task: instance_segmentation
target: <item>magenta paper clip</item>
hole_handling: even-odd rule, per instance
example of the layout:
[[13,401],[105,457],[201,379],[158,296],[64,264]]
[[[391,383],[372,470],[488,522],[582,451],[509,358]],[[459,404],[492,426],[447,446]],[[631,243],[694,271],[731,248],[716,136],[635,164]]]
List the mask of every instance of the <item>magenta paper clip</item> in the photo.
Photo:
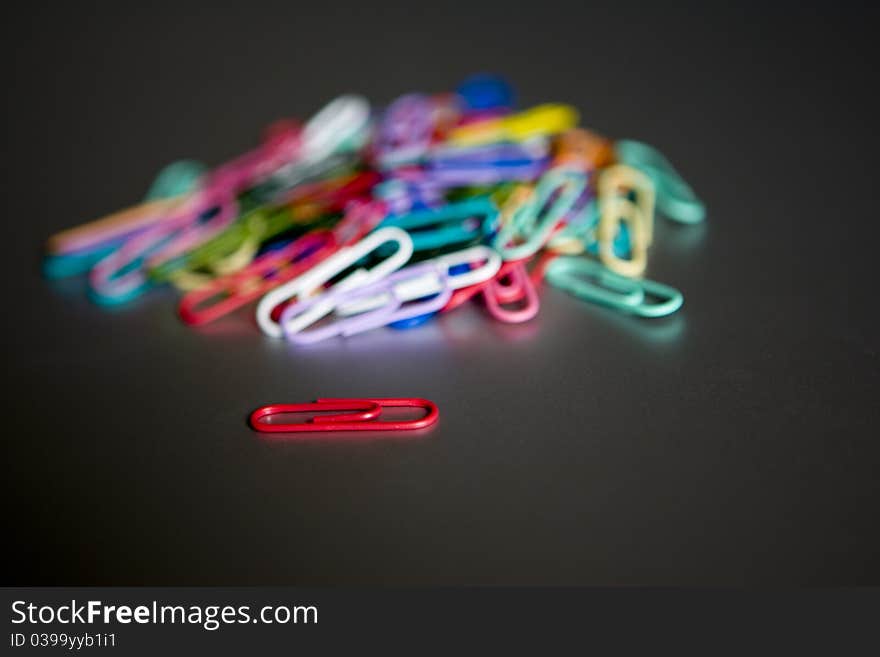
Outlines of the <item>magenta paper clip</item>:
[[[405,268],[371,284],[350,289],[333,289],[320,295],[293,304],[285,309],[280,320],[287,339],[296,344],[310,344],[336,336],[349,336],[439,310],[447,303],[452,293],[447,272],[435,263],[424,263]],[[336,308],[349,303],[376,298],[381,296],[387,300],[379,307],[356,315],[339,318],[317,328],[305,330]],[[436,291],[429,297],[408,301],[407,290],[413,287],[420,289],[428,288]]]
[[[210,190],[202,190],[184,201],[183,207],[167,220],[126,242],[118,249],[97,263],[89,274],[89,281],[93,300],[104,305],[113,305],[126,302],[138,296],[148,288],[147,269],[147,257],[164,247],[174,246],[175,240],[191,240],[193,234],[214,234],[232,222],[237,215],[237,204],[234,198],[220,196]],[[198,219],[208,212],[213,212],[214,216],[201,224]]]
[[187,198],[171,214],[169,218],[153,228],[139,234],[96,264],[89,276],[92,298],[98,303],[112,305],[126,302],[138,296],[150,286],[146,271],[190,249],[216,235],[230,225],[238,215],[237,194],[297,155],[300,143],[300,130],[295,123],[275,127],[261,146],[215,169],[206,178],[203,187]]
[[146,263],[148,269],[156,268],[166,262],[187,252],[216,235],[237,218],[238,214],[235,197],[249,187],[263,180],[283,165],[295,159],[300,148],[300,126],[293,122],[278,122],[269,126],[264,142],[256,148],[214,169],[206,178],[205,189],[224,200],[217,204],[221,210],[207,221],[201,221],[205,212],[211,209],[210,204],[203,212],[196,224],[188,227],[184,232],[149,256]]

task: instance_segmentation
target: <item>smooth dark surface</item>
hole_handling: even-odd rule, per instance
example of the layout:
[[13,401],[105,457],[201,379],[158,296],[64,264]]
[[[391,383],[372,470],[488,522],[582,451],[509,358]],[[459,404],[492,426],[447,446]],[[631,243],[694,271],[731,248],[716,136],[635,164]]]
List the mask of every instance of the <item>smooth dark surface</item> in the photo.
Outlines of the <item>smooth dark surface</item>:
[[[44,10],[4,21],[7,100],[4,245],[6,380],[4,503],[5,583],[56,584],[726,584],[880,584],[877,277],[876,12],[837,4],[824,10],[795,7],[652,9],[540,3],[453,12],[437,4],[390,7],[245,3],[239,11],[136,10],[111,7]],[[585,124],[612,136],[642,139],[665,152],[708,204],[708,222],[694,229],[659,221],[648,276],[681,287],[687,301],[678,316],[653,322],[626,318],[545,288],[539,320],[524,326],[499,326],[473,307],[409,332],[380,331],[303,350],[261,337],[247,312],[197,332],[175,318],[173,291],[159,291],[122,310],[106,311],[87,302],[81,280],[55,286],[39,278],[40,248],[49,234],[135,202],[161,165],[184,156],[215,163],[251,146],[266,122],[285,115],[307,116],[340,92],[359,91],[381,104],[408,90],[443,91],[477,69],[508,74],[526,105],[553,99],[578,105]],[[442,408],[440,426],[423,436],[281,441],[263,439],[244,424],[249,411],[264,403],[363,395],[429,397]]]

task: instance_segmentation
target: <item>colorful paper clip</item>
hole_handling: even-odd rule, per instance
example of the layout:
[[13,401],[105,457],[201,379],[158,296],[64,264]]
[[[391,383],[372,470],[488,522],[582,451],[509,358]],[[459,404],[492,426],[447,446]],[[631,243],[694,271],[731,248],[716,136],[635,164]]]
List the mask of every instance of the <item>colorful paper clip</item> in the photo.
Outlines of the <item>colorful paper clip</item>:
[[436,185],[447,188],[451,187],[493,185],[511,181],[534,181],[546,170],[550,162],[548,145],[544,139],[532,142],[520,144],[496,144],[467,147],[445,147],[432,149],[426,159],[426,174]]
[[518,260],[532,256],[545,245],[560,222],[571,210],[585,189],[587,182],[586,175],[565,169],[552,169],[543,175],[536,186],[534,194],[512,212],[510,220],[503,223],[492,244],[505,260]]
[[342,152],[356,151],[362,148],[369,137],[370,127],[370,104],[363,96],[350,94],[338,97],[326,105],[307,122],[302,131],[302,156],[298,163],[313,163]]
[[444,202],[445,188],[431,181],[423,169],[416,172],[404,171],[396,171],[389,174],[387,178],[376,186],[373,191],[375,197],[384,200],[388,205],[392,215],[403,215],[413,211],[442,206]]
[[[439,408],[428,399],[410,398],[364,398],[362,399],[319,399],[312,403],[298,404],[273,404],[258,408],[251,414],[249,422],[252,428],[258,432],[273,433],[331,432],[364,431],[401,431],[423,429],[435,424],[439,418]],[[423,409],[426,413],[423,417],[412,420],[379,420],[382,410],[387,408],[414,408]],[[294,413],[306,413],[314,416],[305,421],[293,423],[274,423],[269,420],[274,416]],[[329,416],[317,414],[335,412]],[[334,413],[341,410],[345,413]]]
[[505,264],[511,265],[503,274],[499,272],[481,291],[489,314],[499,321],[506,323],[521,323],[533,319],[541,308],[537,292],[523,262],[518,261]]
[[54,279],[77,275],[88,271],[96,264],[119,248],[126,241],[167,219],[183,201],[186,195],[195,190],[205,170],[204,164],[182,159],[163,168],[155,178],[141,204],[112,214],[86,224],[60,232],[50,237],[47,243],[47,255],[43,264],[44,276]]
[[394,101],[385,111],[377,134],[374,158],[381,169],[391,169],[420,161],[429,148],[434,130],[434,109],[430,98],[421,94],[407,94]]
[[[489,247],[479,245],[433,258],[419,263],[423,265],[431,265],[444,273],[445,285],[454,291],[487,283],[495,277],[502,265],[500,255]],[[441,288],[431,276],[420,279],[423,284],[417,279],[396,288],[394,295],[397,300],[407,302],[426,297],[440,292]],[[371,298],[366,296],[360,302],[340,304],[335,313],[343,316],[365,312],[382,306],[388,303],[389,299],[387,295],[379,295]]]
[[[628,277],[640,277],[647,267],[647,222],[642,213],[642,209],[635,203],[624,197],[613,196],[600,201],[601,212],[597,230],[598,254],[603,264],[611,270]],[[617,239],[621,232],[621,224],[626,226],[628,249],[625,257],[619,255]]]
[[481,238],[484,232],[484,226],[493,222],[498,210],[488,197],[478,197],[458,202],[449,203],[438,208],[429,208],[413,211],[403,215],[391,215],[382,222],[381,227],[393,226],[406,230],[412,237],[414,252],[440,249]]
[[324,229],[311,232],[280,249],[262,255],[243,270],[216,279],[184,296],[178,307],[179,314],[185,323],[192,326],[202,325],[215,320],[259,298],[280,285],[297,277],[311,269],[334,253],[360,239],[377,225],[385,213],[384,205],[378,202],[352,204],[342,221],[330,231]]
[[610,307],[625,313],[650,318],[666,316],[678,310],[683,302],[683,296],[679,291],[669,286],[645,279],[637,280],[622,276],[604,267],[598,263],[584,258],[565,256],[560,256],[547,265],[545,276],[549,283],[579,298]]
[[272,133],[260,147],[216,168],[206,176],[202,187],[184,200],[181,208],[175,210],[172,217],[128,241],[120,248],[96,264],[89,276],[93,300],[103,304],[119,304],[135,298],[151,285],[147,275],[147,258],[155,266],[188,250],[219,233],[235,220],[239,210],[236,195],[249,185],[267,175],[296,154],[300,144],[300,135],[297,127],[289,126],[286,130]]
[[[448,283],[448,272],[434,263],[426,262],[402,269],[369,284],[357,287],[341,288],[337,286],[320,295],[302,300],[288,306],[281,314],[280,322],[287,340],[300,345],[311,344],[337,336],[348,337],[373,329],[438,311],[446,304],[452,293]],[[370,301],[378,297],[388,300],[378,307],[359,313],[341,317],[316,328],[310,328],[322,318],[349,302],[354,306],[360,301]],[[420,291],[426,287],[431,290],[430,296],[409,294],[406,288],[414,288]]]
[[[260,207],[243,216],[223,232],[193,249],[150,269],[148,273],[150,279],[155,282],[172,281],[178,289],[186,291],[195,289],[207,283],[216,276],[234,272],[246,266],[258,252],[261,243],[281,233],[291,227],[293,219],[291,210],[286,207],[273,209]],[[147,267],[151,266],[148,258]],[[205,269],[210,273],[202,273]]]
[[649,176],[655,186],[657,208],[665,217],[681,223],[694,224],[702,222],[706,213],[705,206],[690,186],[678,173],[667,159],[656,149],[644,143],[631,140],[618,140],[615,145],[614,150],[618,161],[640,170]]
[[[526,269],[524,260],[504,262],[494,276],[469,286],[456,289],[442,312],[449,312],[460,306],[477,295],[482,295],[488,312],[497,320],[506,323],[518,323],[527,321],[536,316],[540,308],[540,302],[533,282]],[[518,308],[504,307],[517,304]]]
[[490,74],[477,74],[468,77],[457,86],[456,93],[460,98],[465,109],[471,111],[481,111],[513,108],[515,101],[515,94],[513,88],[503,77]]
[[[269,125],[257,147],[212,169],[185,159],[161,170],[142,204],[50,237],[44,269],[47,278],[88,271],[89,296],[100,304],[118,304],[134,298],[153,285],[169,282],[184,292],[177,310],[186,325],[204,325],[254,301],[257,326],[267,335],[303,345],[335,336],[349,336],[378,326],[417,327],[473,298],[481,298],[487,314],[501,323],[529,322],[541,308],[536,287],[542,279],[578,297],[642,317],[659,317],[676,311],[684,302],[678,289],[641,278],[647,270],[656,213],[687,225],[703,221],[706,207],[667,159],[652,146],[632,140],[615,141],[578,126],[578,111],[566,104],[545,104],[518,111],[512,87],[501,77],[481,73],[464,80],[452,93],[410,93],[397,97],[382,113],[373,113],[365,97],[349,94],[333,99],[303,124],[287,119]],[[348,421],[369,424],[379,417],[377,405],[360,403],[348,409]]]
[[464,146],[475,146],[495,142],[513,141],[520,142],[536,137],[552,136],[574,127],[578,120],[578,112],[572,106],[560,104],[544,104],[516,114],[462,125],[451,131],[448,137],[449,143]]
[[575,128],[565,132],[558,137],[556,145],[556,151],[553,161],[554,166],[568,166],[580,171],[591,172],[609,165],[614,161],[614,151],[611,141],[591,131],[580,128]]
[[[375,253],[386,245],[396,245],[396,251],[369,269],[358,268],[334,286],[343,289],[364,285],[381,279],[406,264],[413,252],[412,238],[404,231],[394,227],[384,227],[371,234],[352,246],[342,249],[305,273],[268,292],[259,302],[256,312],[256,320],[263,334],[280,339],[284,334],[282,326],[272,319],[273,309],[293,298],[314,293],[332,279],[368,256]],[[315,307],[310,323],[326,315],[329,309],[322,311],[322,307]]]
[[188,292],[181,300],[178,307],[179,316],[188,326],[199,326],[214,321],[259,298],[267,292],[285,281],[300,275],[334,252],[336,248],[330,231],[316,231],[294,241],[282,249],[265,254],[240,271],[216,278],[205,285]]

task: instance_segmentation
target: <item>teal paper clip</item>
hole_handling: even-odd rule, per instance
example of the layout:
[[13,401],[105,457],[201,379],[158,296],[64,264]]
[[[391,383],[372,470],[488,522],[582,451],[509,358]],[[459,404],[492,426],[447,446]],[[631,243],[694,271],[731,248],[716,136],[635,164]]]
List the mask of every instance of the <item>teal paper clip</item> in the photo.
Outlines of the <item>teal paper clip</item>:
[[[558,232],[550,241],[551,249],[557,236],[561,242],[574,238],[584,245],[584,250],[592,255],[599,256],[599,244],[596,234],[599,218],[598,203],[592,198],[589,203]],[[629,258],[631,253],[630,232],[625,223],[621,223],[613,241],[613,247],[615,255],[620,258]]]
[[679,291],[667,285],[644,279],[631,279],[615,273],[595,261],[578,257],[562,256],[553,260],[548,266],[545,273],[546,279],[550,284],[578,298],[609,307],[622,312],[648,318],[662,317],[676,312],[683,305],[683,296]]
[[585,175],[571,170],[555,169],[544,174],[539,181],[531,198],[515,211],[508,222],[501,226],[493,241],[493,246],[502,256],[503,260],[516,260],[530,257],[544,246],[559,223],[572,209],[586,188],[587,180]]
[[420,209],[406,214],[389,216],[380,224],[380,228],[391,226],[398,227],[408,232],[412,239],[415,252],[440,249],[448,246],[467,242],[482,237],[485,226],[492,223],[498,211],[493,202],[487,197],[477,197],[434,208]]
[[179,160],[168,165],[161,170],[151,185],[144,199],[146,201],[165,198],[171,198],[185,194],[196,188],[200,179],[208,170],[205,164],[192,160]]
[[120,242],[107,245],[103,245],[97,248],[81,252],[66,253],[61,255],[48,255],[43,259],[42,268],[43,275],[48,279],[55,280],[79,275],[88,271],[99,261],[120,247]]
[[706,207],[688,184],[661,153],[654,148],[641,142],[630,140],[618,140],[615,145],[617,161],[640,170],[650,177],[655,186],[657,210],[669,219],[686,224],[695,224],[703,221],[706,214]]
[[[625,224],[621,224],[618,231],[613,240],[613,247],[615,255],[619,258],[626,259],[631,258],[631,249],[630,234],[629,230]],[[586,251],[591,254],[598,256],[599,252],[599,242],[595,239],[586,245]]]

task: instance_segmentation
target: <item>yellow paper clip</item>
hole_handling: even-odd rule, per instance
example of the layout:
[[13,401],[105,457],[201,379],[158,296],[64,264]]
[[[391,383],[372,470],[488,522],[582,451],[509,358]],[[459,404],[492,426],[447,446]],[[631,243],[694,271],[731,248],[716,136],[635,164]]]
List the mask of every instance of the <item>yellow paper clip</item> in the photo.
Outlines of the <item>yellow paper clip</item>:
[[[598,179],[599,210],[600,214],[597,235],[599,243],[599,257],[606,267],[624,276],[637,277],[644,273],[647,263],[647,250],[652,242],[655,200],[654,184],[645,174],[625,165],[614,165],[603,170]],[[614,251],[614,241],[620,222],[624,222],[629,230],[631,255],[628,259],[618,257]]]
[[571,106],[562,104],[544,104],[512,115],[473,123],[457,127],[449,133],[449,143],[458,146],[475,146],[504,141],[524,141],[532,138],[551,136],[565,131],[577,125],[579,117],[577,110]]

